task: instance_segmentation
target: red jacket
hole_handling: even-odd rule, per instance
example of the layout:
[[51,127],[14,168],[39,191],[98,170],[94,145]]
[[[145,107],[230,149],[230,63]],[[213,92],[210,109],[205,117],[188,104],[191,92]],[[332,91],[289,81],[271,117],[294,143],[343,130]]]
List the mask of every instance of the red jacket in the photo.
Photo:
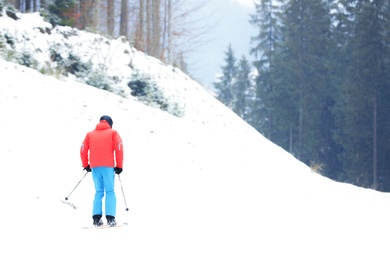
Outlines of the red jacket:
[[123,147],[121,138],[117,132],[111,128],[109,124],[103,119],[96,127],[93,131],[87,133],[80,150],[81,161],[84,168],[90,165],[91,168],[102,166],[123,168]]

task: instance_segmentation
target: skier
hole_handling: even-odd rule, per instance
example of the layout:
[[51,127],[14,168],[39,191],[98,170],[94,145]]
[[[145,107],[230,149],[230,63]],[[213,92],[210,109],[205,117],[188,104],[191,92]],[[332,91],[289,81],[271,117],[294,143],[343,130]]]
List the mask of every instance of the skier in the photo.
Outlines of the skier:
[[117,131],[112,129],[113,121],[109,116],[105,115],[100,118],[100,122],[96,126],[95,130],[87,133],[80,150],[80,154],[83,168],[88,172],[92,172],[93,179],[96,192],[93,203],[93,212],[92,216],[93,220],[93,225],[98,226],[103,225],[102,217],[103,213],[102,206],[102,202],[105,192],[105,211],[107,224],[114,227],[116,223],[115,217],[116,213],[116,198],[114,188],[114,180],[115,174],[119,175],[122,171],[123,159],[123,147],[121,138]]

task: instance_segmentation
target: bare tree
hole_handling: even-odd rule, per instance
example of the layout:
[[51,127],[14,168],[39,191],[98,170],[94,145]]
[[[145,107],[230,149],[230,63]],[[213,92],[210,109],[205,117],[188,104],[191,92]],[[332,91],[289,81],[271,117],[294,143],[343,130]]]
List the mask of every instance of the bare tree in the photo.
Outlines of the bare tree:
[[161,20],[160,16],[161,12],[161,1],[159,0],[154,0],[152,3],[152,19],[151,38],[150,55],[159,58],[161,58],[161,53],[160,49],[161,43]]
[[79,0],[79,8],[81,16],[80,15],[79,24],[79,28],[81,29],[85,29],[87,27],[88,19],[87,14],[89,6],[89,0]]
[[32,1],[28,0],[26,1],[25,2],[25,10],[26,12],[30,12],[34,10],[32,10],[31,2]]
[[33,0],[32,3],[32,8],[33,12],[39,11],[38,10],[38,2],[41,2],[38,0]]
[[16,9],[22,11],[21,9],[22,7],[22,0],[14,0],[10,2],[15,6]]
[[92,16],[91,25],[90,25],[95,31],[99,32],[99,28],[100,10],[100,2],[103,0],[92,0],[92,6],[91,10]]
[[200,11],[205,7],[208,2],[207,0],[200,0],[195,2],[186,0],[166,0],[167,2],[166,7],[167,17],[166,22],[163,26],[167,28],[164,31],[166,39],[164,42],[163,49],[166,53],[168,62],[184,70],[187,66],[185,63],[185,57],[188,53],[193,51],[200,46],[210,41],[204,37],[213,25],[211,24],[206,27],[199,27],[200,22],[209,18],[206,16],[199,17]]
[[140,50],[143,51],[145,50],[145,38],[144,34],[145,20],[145,11],[144,13],[145,7],[145,0],[139,0],[139,4],[138,19],[136,22],[135,42],[135,47]]
[[113,0],[107,0],[107,31],[109,35],[114,36],[115,26],[115,20],[114,16],[115,12],[115,1]]
[[146,19],[145,23],[146,27],[146,37],[145,48],[145,52],[148,54],[150,54],[151,50],[152,34],[152,30],[151,13],[152,5],[151,0],[146,0],[146,6],[145,11],[146,15]]
[[120,35],[128,37],[128,29],[129,15],[128,4],[128,0],[121,0],[121,8],[120,25]]
[[166,22],[164,28],[166,28],[166,32],[165,34],[167,39],[166,48],[167,56],[166,54],[167,62],[171,64],[173,60],[172,57],[172,13],[172,0],[166,0],[167,4],[166,5],[166,18],[167,16]]
[[80,12],[79,27],[80,29],[84,29],[88,28],[96,30],[98,29],[98,20],[99,12],[98,8],[100,0],[79,0],[79,8]]

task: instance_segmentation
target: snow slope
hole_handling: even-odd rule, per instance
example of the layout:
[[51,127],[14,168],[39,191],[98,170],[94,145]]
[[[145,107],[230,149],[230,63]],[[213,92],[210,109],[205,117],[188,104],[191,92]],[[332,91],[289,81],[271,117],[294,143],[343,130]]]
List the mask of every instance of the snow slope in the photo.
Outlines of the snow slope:
[[[180,118],[122,97],[70,80],[64,81],[0,59],[0,146],[1,174],[0,204],[2,208],[0,221],[4,224],[0,234],[1,242],[0,259],[216,259],[389,259],[387,236],[390,232],[390,201],[387,194],[335,182],[314,173],[309,168],[282,149],[270,142],[204,91],[200,86],[179,71],[171,75],[164,66],[149,58],[136,54],[140,63],[151,69],[164,79],[167,91],[176,91],[186,109],[186,115]],[[80,165],[79,148],[86,133],[94,128],[102,114],[109,114],[113,119],[115,128],[123,138],[125,150],[124,172],[120,175],[129,210],[126,212],[121,187],[117,178],[118,222],[129,222],[129,227],[100,230],[85,230],[80,228],[91,224],[91,209],[94,192],[91,176],[87,175],[68,200],[79,207],[75,210],[59,201],[67,196],[84,175]],[[176,88],[179,81],[182,88]]]

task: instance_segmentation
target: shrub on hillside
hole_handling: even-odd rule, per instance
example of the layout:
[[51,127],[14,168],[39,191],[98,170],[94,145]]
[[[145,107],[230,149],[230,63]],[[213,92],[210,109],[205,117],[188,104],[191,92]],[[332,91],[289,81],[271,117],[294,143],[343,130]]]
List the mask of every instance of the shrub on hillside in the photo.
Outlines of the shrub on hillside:
[[78,75],[80,78],[84,78],[85,83],[89,85],[93,86],[97,88],[109,91],[112,91],[111,85],[111,81],[110,80],[106,74],[97,72],[93,72],[86,74],[85,77],[80,77],[83,75],[78,74]]
[[1,50],[5,49],[6,45],[6,40],[4,36],[0,34],[0,50]]
[[17,62],[21,65],[31,68],[35,68],[37,62],[35,60],[30,53],[26,52],[21,52],[23,53],[17,54],[16,59]]
[[4,14],[11,18],[15,20],[17,20],[20,18],[16,15],[17,11],[12,4],[8,4],[6,0],[0,0],[0,18]]
[[[9,61],[13,61],[16,53],[12,49],[8,49],[7,46],[8,43],[9,45],[9,40],[7,36],[7,34],[3,34],[5,35],[0,35],[0,56],[5,58],[5,60]],[[12,43],[13,45],[13,42]]]
[[60,51],[55,47],[57,46],[52,46],[49,51],[50,53],[50,57],[51,61],[56,62],[56,67],[60,70],[62,74],[66,75],[69,73],[77,76],[78,75],[82,75],[88,72],[90,72],[91,68],[91,64],[89,63],[84,63],[78,56],[74,55],[71,53],[64,53]]
[[49,23],[54,26],[62,24],[61,23],[61,18],[57,15],[53,13],[46,9],[41,9],[40,11],[40,15],[45,19],[43,20]]
[[6,5],[7,4],[5,0],[0,0],[0,16],[2,16],[2,14],[3,10]]
[[181,109],[180,105],[175,102],[171,101],[168,97],[165,96],[163,91],[161,91],[154,80],[148,75],[143,74],[135,73],[132,78],[128,85],[131,90],[131,95],[137,98],[141,102],[147,105],[158,108],[171,114],[179,117],[184,115],[184,111]]

